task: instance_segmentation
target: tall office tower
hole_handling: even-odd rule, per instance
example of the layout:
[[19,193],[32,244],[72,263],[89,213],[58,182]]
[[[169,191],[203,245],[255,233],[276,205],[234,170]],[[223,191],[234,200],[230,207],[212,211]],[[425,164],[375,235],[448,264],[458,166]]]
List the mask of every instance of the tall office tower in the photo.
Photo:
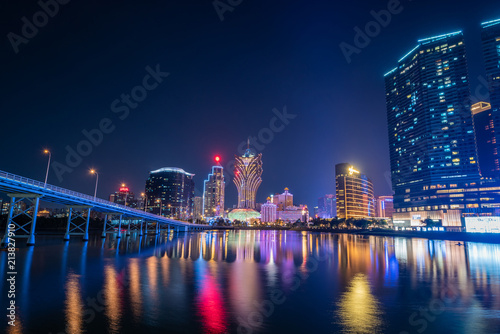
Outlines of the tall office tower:
[[471,110],[472,112],[478,158],[480,173],[483,178],[498,178],[500,173],[500,167],[495,134],[495,128],[490,104],[485,102],[480,102],[473,105]]
[[377,211],[376,216],[379,218],[392,218],[392,216],[394,212],[393,200],[393,196],[378,196],[377,199]]
[[336,200],[335,195],[331,194],[326,194],[325,196],[318,199],[318,214],[319,218],[326,219],[334,218],[336,215]]
[[468,187],[478,185],[479,173],[470,105],[470,93],[465,46],[462,31],[419,40],[417,46],[398,61],[397,67],[385,75],[386,94],[392,185],[394,192],[395,219],[403,226],[420,225],[422,220],[429,218],[442,221],[444,226],[461,226],[460,209],[467,207],[467,198],[468,194],[453,195],[449,193]]
[[[491,128],[495,128],[500,129],[500,19],[482,23],[482,41],[483,55],[485,64],[486,76],[486,80],[488,84],[491,105],[491,109],[488,113],[491,118]],[[487,170],[485,177],[500,178],[498,165],[491,169],[491,156],[487,157],[479,151],[479,160],[481,172],[484,173],[485,169]],[[492,143],[494,150],[495,157],[493,159],[498,164],[497,152],[500,152],[500,133],[497,131],[494,135],[495,139]],[[482,168],[481,158],[487,161],[486,168]],[[486,114],[481,117],[486,119]],[[493,172],[488,172],[493,169]]]
[[287,207],[292,207],[293,205],[293,196],[294,195],[289,192],[289,188],[284,188],[284,193],[280,194],[276,194],[271,198],[272,204],[273,202],[276,206],[277,204],[277,209],[278,211],[282,211],[286,210]]
[[193,215],[193,220],[202,219],[203,213],[203,198],[199,196],[195,197],[194,196]]
[[269,196],[266,203],[261,205],[261,220],[262,222],[271,223],[276,221],[277,219],[277,205],[271,202],[271,198]]
[[146,182],[146,189],[147,207],[148,211],[162,216],[185,220],[191,218],[193,213],[194,185],[194,174],[188,173],[179,168],[162,168],[158,170],[151,171],[149,177]]
[[206,217],[216,217],[224,215],[224,192],[225,188],[224,173],[223,168],[220,164],[220,157],[216,155],[215,160],[217,164],[212,167],[212,172],[204,182],[203,207],[203,215]]
[[121,186],[118,191],[114,193],[109,196],[109,201],[118,204],[128,206],[133,208],[137,208],[138,201],[135,197],[134,193],[130,191],[129,187],[126,186],[126,184],[121,184]]
[[357,170],[350,164],[345,163],[335,165],[336,187],[337,209],[337,217],[341,219],[358,218],[364,218],[375,217],[375,201],[372,181]]
[[261,176],[263,171],[262,166],[262,154],[256,155],[248,148],[242,156],[235,156],[235,164],[234,177],[233,181],[237,188],[238,192],[238,209],[255,209],[255,205],[256,193],[262,181]]

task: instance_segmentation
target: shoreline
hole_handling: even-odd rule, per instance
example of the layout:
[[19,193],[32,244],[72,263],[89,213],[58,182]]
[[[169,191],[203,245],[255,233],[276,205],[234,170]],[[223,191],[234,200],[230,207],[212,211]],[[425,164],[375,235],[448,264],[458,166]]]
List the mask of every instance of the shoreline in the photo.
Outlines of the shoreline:
[[339,234],[348,234],[366,236],[404,237],[405,238],[417,238],[435,240],[441,240],[467,242],[476,242],[485,243],[500,244],[500,234],[475,233],[459,232],[428,232],[406,231],[380,230],[349,230],[333,229],[293,228],[288,228],[271,227],[267,228],[239,227],[215,227],[210,230],[273,230],[280,231],[284,230],[289,231],[302,231],[326,233]]

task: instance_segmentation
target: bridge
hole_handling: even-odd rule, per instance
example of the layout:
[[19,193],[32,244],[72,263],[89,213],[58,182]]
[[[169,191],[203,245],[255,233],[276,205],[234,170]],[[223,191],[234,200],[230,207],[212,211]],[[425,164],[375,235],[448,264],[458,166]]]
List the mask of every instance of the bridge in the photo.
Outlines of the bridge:
[[[5,233],[1,242],[3,247],[8,244],[10,238],[27,238],[27,245],[35,245],[35,230],[40,200],[63,205],[68,208],[68,217],[64,240],[69,240],[70,236],[83,236],[83,241],[88,241],[88,235],[91,211],[99,212],[104,215],[104,222],[101,237],[105,238],[107,233],[115,233],[115,227],[108,218],[117,218],[118,223],[117,230],[117,238],[121,238],[122,222],[127,220],[127,236],[134,229],[139,231],[139,235],[146,233],[159,234],[162,229],[173,230],[177,232],[184,232],[208,229],[207,225],[194,224],[176,220],[139,210],[84,194],[6,172],[0,170],[0,192],[6,193],[10,199],[10,203]],[[19,222],[19,216],[28,217],[27,222]],[[147,230],[152,225],[153,231]],[[21,202],[27,204],[24,208]]]

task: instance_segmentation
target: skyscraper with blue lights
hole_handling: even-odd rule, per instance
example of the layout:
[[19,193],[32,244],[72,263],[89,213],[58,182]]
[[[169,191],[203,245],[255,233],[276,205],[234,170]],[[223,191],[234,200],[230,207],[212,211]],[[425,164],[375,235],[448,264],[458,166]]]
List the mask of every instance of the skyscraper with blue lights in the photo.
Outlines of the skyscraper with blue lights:
[[469,194],[463,189],[476,186],[480,180],[471,111],[470,98],[470,88],[467,65],[466,52],[463,35],[461,31],[419,40],[417,46],[399,60],[396,67],[385,75],[387,113],[390,151],[392,185],[394,193],[395,220],[404,225],[420,225],[422,220],[429,218],[439,220],[446,226],[461,226],[461,210],[475,205],[477,194]]

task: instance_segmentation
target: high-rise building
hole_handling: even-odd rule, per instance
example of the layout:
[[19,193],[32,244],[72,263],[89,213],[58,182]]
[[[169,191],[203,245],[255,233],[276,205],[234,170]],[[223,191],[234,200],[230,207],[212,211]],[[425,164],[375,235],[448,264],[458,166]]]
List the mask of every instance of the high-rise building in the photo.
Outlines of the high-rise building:
[[261,176],[263,171],[262,166],[262,154],[257,155],[250,150],[248,142],[248,148],[242,156],[235,156],[234,176],[233,181],[238,191],[238,202],[237,209],[232,210],[227,216],[231,220],[247,221],[248,222],[256,219],[260,217],[260,213],[256,211],[256,193],[262,181]]
[[385,75],[386,95],[391,167],[392,185],[394,192],[395,220],[418,226],[425,218],[440,219],[444,226],[461,226],[460,210],[467,205],[467,194],[450,194],[457,190],[477,186],[479,181],[479,173],[470,105],[470,93],[465,46],[462,31],[419,40],[417,46],[399,60],[396,67]]
[[117,191],[109,196],[109,201],[118,204],[128,206],[134,208],[138,208],[138,202],[133,192],[130,191],[129,187],[126,186],[126,184],[122,183],[118,191]]
[[212,167],[212,172],[204,182],[203,205],[203,215],[206,217],[216,217],[224,215],[224,191],[225,189],[224,172],[223,168],[220,164],[220,156],[215,157],[217,165]]
[[351,164],[345,163],[335,165],[336,185],[337,213],[337,217],[341,219],[358,218],[364,218],[375,217],[375,201],[372,181],[353,167]]
[[472,106],[471,112],[472,110],[474,129],[475,133],[478,156],[479,167],[481,176],[485,178],[499,178],[500,170],[499,158],[497,149],[494,123],[492,115],[491,104],[484,102],[478,102]]
[[178,219],[186,220],[192,217],[193,212],[194,188],[194,174],[188,173],[179,168],[162,168],[151,172],[146,183],[146,188],[147,210],[153,213],[167,217]]
[[336,215],[336,200],[335,195],[331,194],[327,194],[324,196],[319,198],[318,201],[318,213],[317,213],[319,218],[326,219],[334,218]]
[[194,220],[201,219],[202,219],[203,213],[203,198],[199,196],[195,196],[197,197],[194,197],[193,216]]
[[276,221],[277,219],[277,205],[272,203],[270,197],[268,197],[266,203],[261,205],[261,221],[267,223],[271,223]]
[[[500,19],[495,20],[482,23],[481,36],[482,34],[482,45],[486,74],[486,80],[488,84],[491,105],[491,109],[486,112],[488,113],[481,112],[483,119],[490,116],[490,127],[488,137],[493,134],[495,138],[493,142],[495,157],[492,159],[496,161],[497,166],[492,166],[491,163],[492,157],[482,156],[478,141],[479,160],[481,173],[487,172],[482,177],[500,178],[498,167],[498,159],[497,152],[500,152],[500,133],[494,129],[500,129],[500,40]],[[482,168],[481,158],[487,161],[485,168]],[[495,170],[491,174],[489,171],[491,167]]]
[[282,211],[286,210],[286,208],[294,206],[293,205],[293,196],[294,195],[289,192],[289,188],[284,188],[284,193],[280,194],[276,194],[272,196],[271,200],[277,207],[278,211]]
[[255,200],[257,191],[262,181],[261,176],[263,171],[262,166],[262,154],[256,155],[248,148],[242,156],[235,156],[235,164],[234,177],[233,181],[237,188],[238,192],[238,209],[255,209]]
[[393,200],[393,196],[378,196],[377,199],[377,211],[376,216],[379,218],[392,218],[392,216],[394,212]]

